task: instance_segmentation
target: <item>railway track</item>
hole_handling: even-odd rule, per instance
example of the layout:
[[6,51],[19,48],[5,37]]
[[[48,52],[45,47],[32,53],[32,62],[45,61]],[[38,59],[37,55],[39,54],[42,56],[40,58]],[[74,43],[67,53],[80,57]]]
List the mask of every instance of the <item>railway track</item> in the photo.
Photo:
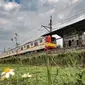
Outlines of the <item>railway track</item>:
[[[31,57],[33,55],[41,56],[42,55],[52,55],[50,54],[55,55],[57,55],[63,53],[75,52],[78,51],[76,52],[81,51],[85,51],[85,47],[78,47],[76,48],[60,48],[48,50],[38,51],[28,53],[19,55],[15,55],[15,57],[19,57],[26,56]],[[5,58],[14,57],[12,56],[7,56],[9,57],[5,57]]]

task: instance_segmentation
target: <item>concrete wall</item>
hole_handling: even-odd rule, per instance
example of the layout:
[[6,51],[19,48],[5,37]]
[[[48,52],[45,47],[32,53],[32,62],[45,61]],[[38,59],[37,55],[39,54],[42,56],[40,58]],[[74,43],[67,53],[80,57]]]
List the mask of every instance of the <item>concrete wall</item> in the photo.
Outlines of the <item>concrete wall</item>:
[[66,48],[72,48],[85,46],[85,36],[84,32],[75,32],[71,31],[70,33],[64,33],[63,36],[63,46]]

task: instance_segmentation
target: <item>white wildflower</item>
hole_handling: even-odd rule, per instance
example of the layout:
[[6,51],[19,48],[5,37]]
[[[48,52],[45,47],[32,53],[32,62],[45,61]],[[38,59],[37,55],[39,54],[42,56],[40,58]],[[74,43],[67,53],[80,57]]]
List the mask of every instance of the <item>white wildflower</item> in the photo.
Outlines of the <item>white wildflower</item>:
[[27,74],[23,74],[22,77],[23,78],[31,78],[33,76],[28,73]]
[[7,80],[10,76],[14,76],[15,75],[14,70],[14,69],[7,68],[5,69],[4,70],[1,74],[1,80],[3,80],[7,78]]

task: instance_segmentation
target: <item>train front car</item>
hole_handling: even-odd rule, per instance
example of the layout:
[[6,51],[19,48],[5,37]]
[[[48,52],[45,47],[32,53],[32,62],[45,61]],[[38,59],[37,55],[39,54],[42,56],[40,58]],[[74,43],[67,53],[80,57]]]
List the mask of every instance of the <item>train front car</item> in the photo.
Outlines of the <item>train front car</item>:
[[55,49],[56,47],[56,38],[53,37],[49,35],[50,36],[45,36],[45,47],[46,51],[48,49]]

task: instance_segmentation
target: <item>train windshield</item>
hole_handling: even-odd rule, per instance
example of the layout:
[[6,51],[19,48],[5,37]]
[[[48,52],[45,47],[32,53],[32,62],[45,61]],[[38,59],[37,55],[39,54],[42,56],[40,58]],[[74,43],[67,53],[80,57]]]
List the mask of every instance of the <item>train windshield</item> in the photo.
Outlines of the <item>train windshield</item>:
[[45,37],[45,41],[51,43],[55,43],[56,45],[56,38],[55,37],[47,36]]
[[56,45],[56,38],[54,37],[51,38],[53,44],[54,42]]

